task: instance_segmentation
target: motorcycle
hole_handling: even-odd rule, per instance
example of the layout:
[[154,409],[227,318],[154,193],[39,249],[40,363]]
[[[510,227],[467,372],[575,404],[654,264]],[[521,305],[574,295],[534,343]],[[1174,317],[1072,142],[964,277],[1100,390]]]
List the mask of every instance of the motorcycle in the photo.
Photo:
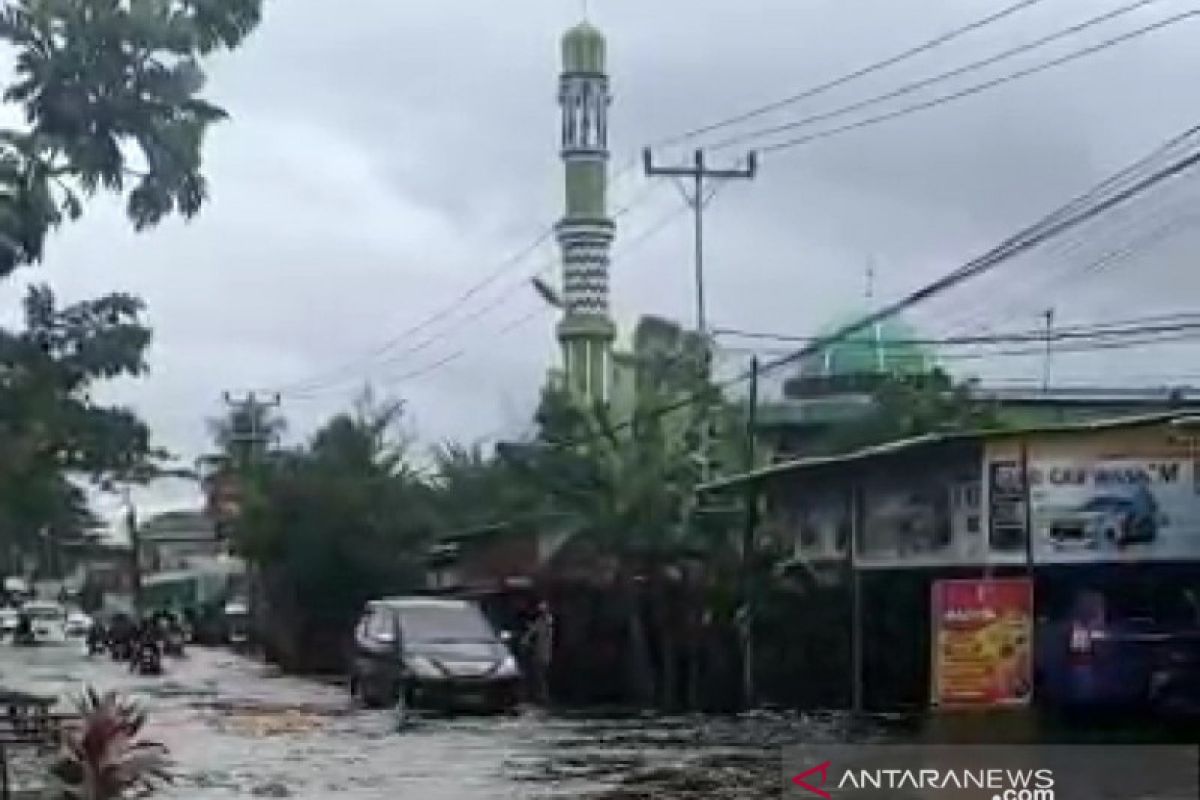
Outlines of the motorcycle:
[[37,644],[37,638],[31,622],[28,617],[23,616],[19,622],[13,633],[13,644],[19,646],[32,646]]
[[162,674],[162,658],[158,646],[152,642],[144,642],[138,645],[131,661],[131,670],[142,676],[156,676]]

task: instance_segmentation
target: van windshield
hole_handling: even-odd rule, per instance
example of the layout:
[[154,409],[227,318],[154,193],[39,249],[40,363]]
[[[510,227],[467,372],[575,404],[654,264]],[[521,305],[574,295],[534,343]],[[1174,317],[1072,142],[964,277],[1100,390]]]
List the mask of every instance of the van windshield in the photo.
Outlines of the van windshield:
[[490,642],[495,640],[495,634],[480,612],[470,607],[421,607],[400,609],[400,628],[405,639],[410,642]]
[[41,620],[56,620],[64,618],[65,614],[64,610],[60,606],[27,604],[23,607],[22,611],[32,619]]

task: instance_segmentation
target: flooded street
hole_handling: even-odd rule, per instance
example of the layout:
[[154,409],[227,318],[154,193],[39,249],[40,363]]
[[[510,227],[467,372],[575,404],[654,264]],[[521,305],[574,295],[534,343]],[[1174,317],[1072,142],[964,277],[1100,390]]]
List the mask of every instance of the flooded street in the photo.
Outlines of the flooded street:
[[423,718],[399,732],[391,713],[352,709],[344,687],[278,675],[274,670],[223,651],[192,649],[186,659],[169,661],[163,678],[139,677],[105,658],[86,659],[74,647],[4,648],[0,652],[0,683],[9,688],[66,696],[87,683],[128,693],[140,700],[149,713],[148,737],[167,743],[176,766],[176,781],[158,796],[172,800],[262,797],[362,800],[402,797],[457,800],[583,796],[599,794],[626,783],[613,797],[649,797],[635,787],[647,781],[660,787],[666,768],[695,765],[696,770],[671,771],[674,789],[668,797],[713,796],[714,780],[729,786],[727,797],[759,796],[739,793],[746,769],[774,772],[776,761],[764,748],[787,740],[830,741],[839,735],[837,719],[761,716],[740,719],[556,717],[532,712],[501,718]]

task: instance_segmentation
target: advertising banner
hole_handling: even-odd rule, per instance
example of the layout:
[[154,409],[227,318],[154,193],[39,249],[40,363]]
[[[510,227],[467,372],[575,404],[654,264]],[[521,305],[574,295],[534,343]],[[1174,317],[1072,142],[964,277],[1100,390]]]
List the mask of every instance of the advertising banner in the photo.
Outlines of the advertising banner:
[[1029,473],[1034,558],[1037,563],[1142,560],[1200,559],[1200,501],[1193,462],[1184,458],[1121,458],[1096,460],[1032,460]]
[[1023,578],[942,580],[934,583],[932,589],[933,634],[932,639],[932,703],[944,707],[987,707],[1025,704],[1030,700],[1032,688],[1033,590],[1032,581]]

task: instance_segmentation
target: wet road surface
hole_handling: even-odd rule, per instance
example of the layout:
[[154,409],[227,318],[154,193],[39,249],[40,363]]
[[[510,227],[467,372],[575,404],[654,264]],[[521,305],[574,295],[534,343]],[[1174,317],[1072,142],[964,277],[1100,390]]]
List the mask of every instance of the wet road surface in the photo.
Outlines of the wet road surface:
[[[499,718],[423,718],[399,731],[392,713],[352,709],[344,687],[280,675],[270,668],[223,651],[193,648],[184,660],[168,660],[164,677],[140,677],[104,657],[86,658],[77,647],[14,648],[0,644],[0,686],[66,697],[88,683],[102,690],[116,689],[136,697],[149,713],[147,737],[167,744],[176,767],[176,782],[158,795],[168,800],[186,800],[257,797],[358,800],[406,797],[434,800],[570,797],[589,795],[644,775],[648,779],[668,768],[695,764],[697,777],[752,761],[761,765],[765,748],[786,740],[830,741],[841,736],[838,719],[818,717],[693,718],[632,718],[614,719],[553,717],[534,712]],[[621,797],[642,797],[636,790]]]

